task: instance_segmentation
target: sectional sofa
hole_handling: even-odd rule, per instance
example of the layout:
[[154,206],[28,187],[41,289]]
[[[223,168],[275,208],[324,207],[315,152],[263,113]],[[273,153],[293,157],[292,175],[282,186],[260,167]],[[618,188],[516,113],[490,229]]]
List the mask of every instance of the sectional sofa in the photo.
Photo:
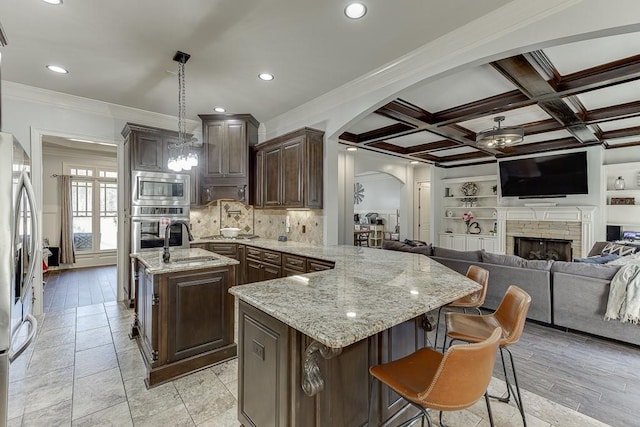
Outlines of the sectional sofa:
[[[426,245],[422,246],[413,246],[402,242],[384,241],[383,248],[389,250],[396,250],[423,254],[465,275],[469,265],[477,265],[489,270],[489,285],[484,308],[496,310],[509,285],[516,284],[531,295],[532,301],[527,318],[552,326],[584,332],[640,346],[640,326],[616,321],[605,321],[604,316],[608,298],[610,281],[621,266],[572,262],[528,260],[512,255],[503,255],[490,253],[483,251],[459,251]],[[589,254],[594,254],[603,246],[599,242]]]

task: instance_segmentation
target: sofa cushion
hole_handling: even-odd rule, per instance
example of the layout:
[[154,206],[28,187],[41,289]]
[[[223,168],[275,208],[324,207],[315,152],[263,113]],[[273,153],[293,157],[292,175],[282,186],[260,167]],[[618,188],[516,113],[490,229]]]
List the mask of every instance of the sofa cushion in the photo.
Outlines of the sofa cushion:
[[411,247],[405,243],[399,241],[389,240],[384,240],[382,246],[383,249],[399,251],[408,251],[412,248]]
[[590,264],[558,261],[554,261],[551,270],[552,273],[564,273],[573,275],[582,276],[607,280],[611,280],[621,266],[605,264],[604,265],[598,264]]
[[433,246],[433,256],[453,259],[466,261],[477,262],[482,262],[481,251],[461,251],[455,250],[439,247]]
[[609,254],[605,255],[593,256],[585,258],[578,258],[574,259],[574,262],[580,263],[599,264],[603,264],[608,263],[615,260],[619,258],[620,256],[616,254]]
[[636,247],[613,243],[608,243],[602,250],[601,255],[612,254],[616,254],[620,256],[630,255],[636,252]]
[[542,260],[528,260],[515,255],[506,255],[490,253],[482,250],[482,261],[486,263],[513,267],[524,268],[547,271],[551,270],[552,261]]
[[426,245],[417,246],[411,247],[409,248],[409,252],[422,254],[426,256],[431,256],[433,255],[433,251],[431,243]]

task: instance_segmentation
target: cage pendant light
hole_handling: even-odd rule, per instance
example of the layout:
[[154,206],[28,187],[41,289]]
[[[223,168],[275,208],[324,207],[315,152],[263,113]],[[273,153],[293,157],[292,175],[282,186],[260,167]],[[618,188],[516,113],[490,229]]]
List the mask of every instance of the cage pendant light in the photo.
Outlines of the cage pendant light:
[[501,127],[501,123],[506,118],[503,116],[498,116],[493,119],[498,124],[491,129],[480,132],[476,135],[476,142],[478,146],[489,148],[499,148],[516,145],[522,142],[524,137],[524,129],[520,127]]
[[190,170],[198,165],[198,158],[197,153],[193,150],[192,139],[187,140],[186,133],[186,102],[185,65],[191,55],[178,51],[172,59],[178,63],[178,143],[169,146],[169,151],[168,168],[174,171],[179,172],[183,170]]

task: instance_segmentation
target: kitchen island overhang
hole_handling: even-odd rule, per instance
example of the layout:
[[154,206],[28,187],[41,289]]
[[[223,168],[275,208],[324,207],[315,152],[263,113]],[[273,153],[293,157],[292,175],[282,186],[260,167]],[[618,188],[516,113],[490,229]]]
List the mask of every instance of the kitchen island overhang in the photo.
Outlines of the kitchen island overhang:
[[[275,425],[304,425],[315,420],[321,425],[361,425],[367,422],[370,411],[379,426],[408,416],[412,409],[378,387],[377,399],[369,406],[371,386],[368,368],[406,355],[426,345],[422,321],[424,314],[481,289],[479,284],[423,255],[382,251],[375,249],[340,246],[323,248],[324,258],[336,262],[335,269],[235,287],[230,292],[239,299],[239,420],[249,426],[257,420]],[[273,393],[269,402],[256,400],[253,383],[272,388]]]

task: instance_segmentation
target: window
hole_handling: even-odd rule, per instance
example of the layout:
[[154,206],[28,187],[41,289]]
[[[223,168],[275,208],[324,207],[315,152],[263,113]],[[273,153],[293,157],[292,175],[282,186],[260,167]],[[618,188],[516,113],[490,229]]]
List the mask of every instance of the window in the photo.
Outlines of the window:
[[117,249],[117,173],[113,170],[98,168],[88,168],[68,167],[69,174],[73,176],[71,193],[73,220],[74,246],[77,252],[96,252]]

